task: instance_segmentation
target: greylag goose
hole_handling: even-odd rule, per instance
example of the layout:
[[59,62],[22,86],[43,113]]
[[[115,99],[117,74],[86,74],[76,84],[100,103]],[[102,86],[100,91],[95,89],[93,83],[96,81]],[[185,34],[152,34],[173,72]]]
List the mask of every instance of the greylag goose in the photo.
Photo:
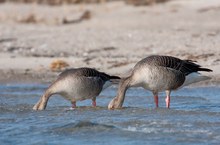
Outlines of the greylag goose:
[[116,76],[111,76],[105,73],[97,71],[97,70],[90,68],[78,68],[74,69],[70,69],[63,72],[59,75],[57,80],[50,85],[38,102],[34,105],[33,109],[36,110],[43,110],[46,108],[49,97],[55,94],[59,94],[72,103],[72,108],[76,108],[76,101],[80,100],[91,99],[92,99],[92,102],[93,106],[96,106],[96,96],[98,96],[102,90],[106,88],[111,85],[111,82],[115,80],[120,79],[120,77]]
[[193,83],[205,80],[210,79],[209,77],[201,75],[198,71],[203,71],[210,72],[213,71],[207,68],[203,68],[191,60],[182,60],[178,58],[170,56],[165,56],[153,55],[143,59],[136,64],[133,69],[132,74],[128,77],[121,79],[118,90],[117,96],[109,103],[108,108],[111,109],[121,108],[123,104],[125,96],[126,90],[130,87],[141,87],[152,92],[154,96],[154,101],[157,108],[158,106],[158,92],[165,91],[166,93],[166,107],[169,108],[170,106],[170,97],[171,91],[190,84]]

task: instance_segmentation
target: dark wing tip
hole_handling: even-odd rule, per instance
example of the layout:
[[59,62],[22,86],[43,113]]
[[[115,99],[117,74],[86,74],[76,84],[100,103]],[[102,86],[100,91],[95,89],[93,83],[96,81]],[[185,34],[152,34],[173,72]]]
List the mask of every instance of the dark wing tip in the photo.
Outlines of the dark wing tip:
[[122,79],[118,76],[110,76],[110,79]]
[[199,68],[199,72],[200,71],[213,72],[213,70],[206,68]]
[[183,60],[185,61],[194,63],[198,61],[194,60],[186,59],[188,60]]

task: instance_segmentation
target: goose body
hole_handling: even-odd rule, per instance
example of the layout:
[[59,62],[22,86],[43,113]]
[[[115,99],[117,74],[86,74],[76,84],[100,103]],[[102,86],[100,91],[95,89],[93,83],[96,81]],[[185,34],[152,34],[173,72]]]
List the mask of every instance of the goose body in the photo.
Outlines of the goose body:
[[154,100],[157,108],[158,106],[158,92],[165,91],[167,96],[166,99],[166,107],[169,108],[170,106],[170,94],[172,90],[178,89],[186,85],[197,82],[209,79],[209,77],[201,75],[198,71],[205,71],[209,72],[213,70],[211,70],[206,68],[202,68],[202,67],[191,60],[182,60],[178,58],[170,56],[165,56],[153,55],[143,59],[136,64],[133,69],[132,73],[129,77],[121,79],[121,82],[120,82],[117,96],[109,103],[108,108],[111,109],[118,108],[122,107],[126,91],[130,87],[141,87],[152,92],[154,96]]
[[72,103],[72,107],[75,108],[76,106],[76,102],[79,101],[87,99],[92,99],[93,103],[93,106],[96,106],[96,98],[100,93],[101,91],[111,85],[112,80],[116,79],[120,79],[119,77],[115,76],[111,76],[105,73],[97,71],[97,70],[90,68],[77,68],[75,69],[70,69],[63,72],[59,75],[56,81],[51,84],[37,103],[33,108],[35,110],[43,110],[45,109],[50,96],[57,94],[61,95],[63,97],[68,100]]

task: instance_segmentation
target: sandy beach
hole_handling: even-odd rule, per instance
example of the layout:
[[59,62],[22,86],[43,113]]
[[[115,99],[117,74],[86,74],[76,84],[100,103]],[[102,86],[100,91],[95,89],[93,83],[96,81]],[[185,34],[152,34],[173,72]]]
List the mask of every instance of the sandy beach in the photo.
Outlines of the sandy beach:
[[[203,66],[212,69],[214,72],[206,74],[212,77],[212,79],[201,84],[210,85],[220,84],[220,21],[219,17],[220,9],[220,0],[172,0],[167,2],[148,6],[135,6],[126,4],[122,1],[107,2],[99,4],[89,4],[67,5],[55,6],[31,4],[3,3],[0,4],[0,83],[14,83],[25,82],[29,83],[50,82],[64,69],[78,67],[91,67],[112,74],[116,74],[122,76],[126,75],[138,61],[147,56],[154,54],[175,56],[184,59],[191,59],[196,61]],[[64,67],[58,63],[63,62],[67,63],[69,67]]]

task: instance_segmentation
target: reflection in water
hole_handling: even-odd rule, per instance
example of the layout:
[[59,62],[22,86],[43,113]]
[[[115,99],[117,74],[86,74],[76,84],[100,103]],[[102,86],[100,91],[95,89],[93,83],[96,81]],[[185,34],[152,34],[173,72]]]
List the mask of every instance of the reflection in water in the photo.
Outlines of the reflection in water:
[[89,144],[138,144],[218,144],[220,141],[220,96],[219,91],[220,87],[192,88],[184,88],[178,91],[172,93],[171,109],[165,109],[165,94],[160,94],[160,108],[154,110],[154,101],[151,93],[139,88],[133,89],[129,89],[127,93],[123,109],[111,111],[107,109],[108,102],[116,95],[116,87],[106,89],[97,99],[97,104],[99,107],[95,108],[91,107],[91,100],[86,100],[78,103],[78,108],[74,110],[69,110],[70,103],[59,96],[55,96],[51,98],[45,111],[33,111],[32,108],[47,87],[46,85],[15,84],[7,85],[2,84],[0,88],[0,144]]

